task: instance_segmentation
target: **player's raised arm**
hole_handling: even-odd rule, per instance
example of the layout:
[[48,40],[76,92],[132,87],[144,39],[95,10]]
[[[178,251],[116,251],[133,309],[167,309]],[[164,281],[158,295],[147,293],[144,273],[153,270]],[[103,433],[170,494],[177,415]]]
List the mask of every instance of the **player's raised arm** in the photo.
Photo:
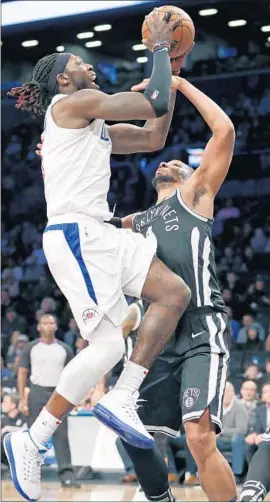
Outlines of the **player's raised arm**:
[[171,73],[169,53],[173,30],[179,25],[180,21],[170,21],[171,13],[167,12],[161,20],[156,11],[146,18],[150,33],[146,43],[148,48],[153,51],[153,71],[148,85],[143,95],[129,92],[119,93],[113,95],[109,95],[95,89],[86,89],[80,90],[72,94],[65,100],[61,100],[55,107],[55,113],[71,118],[97,119],[114,120],[128,120],[147,119],[161,116],[167,113],[169,109],[169,105],[171,84]]
[[[108,127],[108,131],[112,142],[112,153],[119,154],[126,154],[140,152],[150,152],[159,150],[164,147],[168,133],[172,118],[175,104],[176,93],[172,91],[170,99],[169,109],[167,113],[161,117],[147,120],[143,128],[130,124],[121,123]],[[138,94],[133,93],[137,99]]]
[[[172,89],[170,100],[169,110],[167,114],[161,117],[147,120],[144,127],[138,127],[134,125],[121,123],[108,127],[109,134],[112,141],[112,153],[121,154],[156,151],[163,148],[165,145],[174,110],[176,95],[176,91]],[[171,67],[172,75],[178,75],[187,55],[192,49],[194,45],[193,43],[187,52],[179,57],[171,59]],[[144,91],[149,83],[149,79],[145,79],[142,83],[134,86],[130,89],[134,92]]]
[[233,123],[223,110],[211,99],[193,85],[184,79],[179,77],[173,77],[173,87],[178,89],[197,109],[205,121],[208,125],[212,132],[212,136],[205,149],[200,166],[191,178],[190,183],[195,184],[197,188],[203,189],[213,196],[217,193],[227,174],[232,159],[235,137],[235,133]]

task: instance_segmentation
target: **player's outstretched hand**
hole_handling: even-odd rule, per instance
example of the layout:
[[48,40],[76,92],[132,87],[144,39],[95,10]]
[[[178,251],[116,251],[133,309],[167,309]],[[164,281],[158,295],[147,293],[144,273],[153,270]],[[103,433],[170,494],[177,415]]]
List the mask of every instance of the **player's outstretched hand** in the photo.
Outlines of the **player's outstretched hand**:
[[40,156],[41,158],[41,149],[42,145],[43,144],[39,143],[36,145],[36,149],[35,151],[36,155]]
[[143,40],[144,45],[151,51],[156,44],[163,42],[167,42],[171,44],[173,37],[173,33],[174,29],[180,25],[180,19],[174,21],[170,21],[171,13],[167,12],[162,19],[159,18],[159,14],[156,8],[149,15],[144,18],[148,26],[149,31],[147,40]]
[[[150,79],[144,79],[141,83],[134,85],[131,87],[131,91],[136,92],[140,92],[145,90],[148,84]],[[180,82],[180,77],[176,76],[172,76],[171,90],[177,90]]]

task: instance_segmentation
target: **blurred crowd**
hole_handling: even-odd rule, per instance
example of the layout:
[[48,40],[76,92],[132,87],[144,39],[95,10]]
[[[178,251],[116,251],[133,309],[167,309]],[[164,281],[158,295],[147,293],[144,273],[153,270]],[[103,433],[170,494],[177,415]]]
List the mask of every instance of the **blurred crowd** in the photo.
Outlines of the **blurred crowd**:
[[[229,313],[232,342],[232,353],[224,402],[224,430],[219,439],[219,447],[231,462],[236,477],[243,473],[245,461],[249,461],[259,442],[259,435],[264,429],[265,408],[270,409],[270,276],[269,272],[270,232],[269,197],[251,198],[240,197],[236,198],[218,199],[215,210],[214,236],[216,247],[216,259],[223,297]],[[21,427],[26,422],[20,410],[16,380],[22,352],[28,343],[38,338],[37,325],[43,313],[53,313],[58,321],[56,337],[70,347],[75,354],[85,347],[86,343],[81,337],[76,323],[65,299],[49,273],[42,245],[42,235],[46,220],[42,178],[39,158],[33,153],[41,132],[40,123],[25,122],[2,135],[2,266],[1,270],[2,288],[2,334],[1,345],[2,367],[2,435],[12,428]],[[236,129],[236,149],[269,147],[269,131],[270,93],[264,78],[254,75],[241,79],[239,94],[225,93],[219,97],[219,102],[234,122]],[[111,209],[116,205],[116,214],[120,216],[140,210],[154,202],[155,195],[146,174],[147,163],[155,162],[156,154],[113,157],[111,186],[108,198]],[[209,138],[209,133],[203,121],[187,102],[180,101],[176,111],[176,116],[169,133],[168,144],[173,146],[203,143]],[[186,481],[197,484],[197,471],[187,447],[183,433],[179,432],[179,438],[169,442],[169,465],[171,480],[178,480],[183,458],[186,465],[182,471]],[[95,390],[91,390],[77,410],[88,410],[112,384],[120,368],[116,368]],[[132,466],[127,466],[127,475],[132,475],[131,480],[136,478]],[[236,424],[236,417],[242,419]],[[270,167],[269,159],[266,168]]]

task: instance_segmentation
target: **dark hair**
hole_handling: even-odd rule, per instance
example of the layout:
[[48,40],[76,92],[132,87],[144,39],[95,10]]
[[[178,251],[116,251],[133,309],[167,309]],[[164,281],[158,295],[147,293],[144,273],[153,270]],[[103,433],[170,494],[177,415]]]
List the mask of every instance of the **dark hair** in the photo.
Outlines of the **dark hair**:
[[33,72],[33,76],[31,81],[22,85],[21,87],[13,88],[7,93],[10,96],[18,98],[15,107],[28,112],[33,116],[40,115],[44,115],[50,102],[51,96],[47,86],[51,72],[55,64],[58,53],[54,53],[40,59],[35,66]]
[[56,318],[55,314],[49,312],[47,313],[43,313],[40,317],[40,319],[38,323],[40,323],[40,322],[43,318],[47,319],[45,318],[53,317],[56,324],[57,324],[57,316]]

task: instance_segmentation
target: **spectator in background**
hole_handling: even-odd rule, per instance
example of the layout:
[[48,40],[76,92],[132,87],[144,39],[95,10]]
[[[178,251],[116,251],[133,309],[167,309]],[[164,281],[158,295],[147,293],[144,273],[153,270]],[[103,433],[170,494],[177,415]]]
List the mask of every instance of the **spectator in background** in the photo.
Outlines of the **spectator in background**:
[[11,301],[8,290],[4,288],[2,288],[1,293],[1,300],[2,316],[5,316],[6,309],[10,307],[11,305]]
[[248,340],[248,330],[251,329],[255,329],[257,332],[259,341],[264,343],[265,337],[265,331],[263,327],[259,322],[255,321],[254,317],[250,314],[245,314],[242,319],[242,321],[243,327],[239,330],[237,339],[237,343],[240,344],[246,344]]
[[3,387],[11,389],[14,388],[16,388],[16,379],[14,379],[14,375],[12,369],[8,368],[5,366],[3,358],[1,356],[1,382]]
[[232,219],[239,218],[240,216],[240,212],[239,208],[234,205],[232,199],[227,199],[225,205],[225,207],[221,208],[217,213],[215,219],[217,220],[221,220],[225,222],[228,219]]
[[244,378],[248,380],[251,380],[257,383],[257,385],[261,384],[261,380],[263,375],[259,368],[259,365],[255,362],[250,362],[247,366],[246,370],[244,374]]
[[236,342],[238,337],[238,333],[240,329],[240,323],[234,319],[233,318],[233,311],[231,307],[230,306],[226,306],[228,316],[229,320],[230,329],[232,338],[233,341]]
[[7,290],[11,299],[17,298],[19,294],[19,282],[17,278],[15,277],[14,270],[11,268],[7,268],[2,272],[6,274],[2,274],[2,283],[3,287]]
[[270,425],[270,384],[263,384],[261,398],[263,403],[259,405],[252,411],[249,422],[249,430],[248,434],[245,439],[245,454],[248,465],[262,440],[260,435],[265,432]]
[[247,297],[247,301],[249,304],[251,309],[256,312],[259,308],[269,308],[270,304],[270,297],[267,293],[265,289],[264,281],[262,279],[258,278],[255,283],[256,284],[251,284],[249,288]]
[[262,382],[264,384],[270,384],[270,358],[269,356],[266,360],[265,365],[265,374],[263,375]]
[[42,299],[40,306],[41,311],[44,313],[55,313],[56,311],[56,304],[55,300],[51,297],[46,297]]
[[245,407],[248,414],[249,417],[251,412],[251,411],[256,407],[258,402],[257,395],[257,384],[253,381],[249,380],[245,380],[242,384],[240,391],[240,397],[241,397],[239,401],[244,404]]
[[262,345],[262,342],[260,342],[258,331],[256,328],[252,327],[248,329],[247,334],[247,341],[245,346],[245,350],[257,350],[261,349]]
[[16,331],[12,333],[13,341],[13,345],[10,346],[7,355],[6,362],[8,367],[12,369],[14,369],[14,365],[17,357],[21,358],[20,357],[23,350],[25,346],[29,341],[29,339],[27,335],[21,334],[17,331]]
[[224,416],[223,421],[223,428],[222,432],[217,439],[217,447],[222,453],[230,451],[232,455],[232,470],[237,482],[242,473],[243,473],[245,456],[244,455],[245,436],[248,429],[248,415],[245,406],[237,398],[235,394],[234,387],[231,383],[227,381],[225,388],[223,403],[223,412]]
[[267,244],[267,237],[264,233],[263,229],[260,227],[261,228],[257,228],[254,230],[254,234],[250,242],[252,249],[257,253],[263,253]]
[[10,344],[8,348],[6,356],[6,360],[7,366],[11,368],[12,364],[11,366],[10,363],[13,363],[13,359],[15,358],[16,352],[16,346],[17,340],[20,334],[20,332],[16,330],[11,334],[10,339]]
[[79,337],[80,336],[80,332],[77,324],[74,318],[71,318],[68,325],[69,326],[69,330],[64,334],[64,342],[67,344],[75,351],[75,344],[78,336]]
[[223,257],[221,257],[219,265],[219,270],[222,271],[226,271],[231,270],[229,271],[235,272],[239,271],[242,262],[240,256],[236,254],[234,249],[230,246],[226,246],[224,249],[224,253]]
[[2,412],[1,417],[1,465],[3,464],[5,468],[8,464],[3,446],[3,440],[6,434],[14,431],[19,430],[26,426],[26,421],[24,416],[19,410],[19,404],[20,400],[19,395],[9,394],[4,395],[1,407]]
[[33,293],[33,297],[39,301],[41,301],[43,298],[48,297],[52,295],[53,289],[52,283],[48,280],[48,277],[44,274],[43,273],[40,277],[39,282],[35,288]]
[[13,332],[16,331],[23,333],[26,331],[26,327],[27,327],[26,321],[23,317],[19,316],[14,307],[10,307],[6,309],[6,313],[4,318],[2,322],[2,330],[6,336],[10,337]]

